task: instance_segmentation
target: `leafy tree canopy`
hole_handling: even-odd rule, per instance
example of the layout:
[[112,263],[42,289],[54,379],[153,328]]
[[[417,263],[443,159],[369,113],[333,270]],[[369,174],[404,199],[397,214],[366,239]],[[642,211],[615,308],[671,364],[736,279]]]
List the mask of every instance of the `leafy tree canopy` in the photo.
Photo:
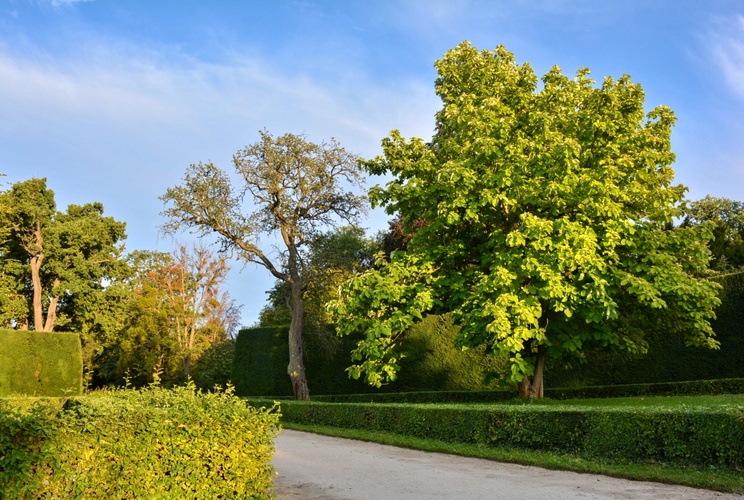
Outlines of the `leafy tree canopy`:
[[712,269],[722,272],[729,272],[744,268],[744,203],[724,198],[719,198],[708,195],[704,198],[690,203],[688,210],[682,225],[688,226],[707,223],[712,225],[713,238],[709,245],[713,256],[711,263]]
[[436,115],[436,132],[430,143],[418,138],[405,139],[396,131],[382,141],[383,155],[365,163],[369,173],[394,177],[384,187],[376,186],[369,192],[372,202],[402,216],[404,234],[414,232],[405,251],[394,252],[391,263],[350,280],[343,299],[332,304],[342,333],[363,332],[366,336],[354,354],[359,363],[351,371],[376,386],[395,376],[397,337],[425,313],[452,311],[461,331],[456,341],[461,348],[483,345],[494,355],[509,357],[513,380],[522,381],[522,394],[540,398],[545,355],[576,354],[592,343],[632,350],[643,349],[643,326],[662,316],[669,334],[684,334],[690,344],[716,347],[709,321],[718,302],[716,285],[698,277],[707,269],[709,228],[702,226],[669,229],[674,218],[682,216],[683,186],[675,185],[670,135],[676,117],[665,105],[645,113],[643,89],[626,75],[616,79],[606,77],[598,87],[584,68],[571,79],[554,66],[540,82],[529,64],[518,64],[505,47],[481,51],[464,42],[435,63],[438,73],[435,88],[444,105]]
[[97,202],[83,205],[70,205],[65,212],[57,211],[53,191],[47,188],[45,179],[31,179],[13,185],[10,190],[0,193],[3,206],[8,207],[0,217],[0,224],[7,235],[0,243],[0,263],[2,267],[2,285],[4,289],[0,315],[4,324],[18,328],[30,328],[40,331],[50,331],[59,327],[73,328],[81,333],[106,327],[105,322],[99,323],[92,317],[105,300],[104,288],[107,283],[126,273],[126,266],[122,259],[125,224],[105,215],[103,205]]

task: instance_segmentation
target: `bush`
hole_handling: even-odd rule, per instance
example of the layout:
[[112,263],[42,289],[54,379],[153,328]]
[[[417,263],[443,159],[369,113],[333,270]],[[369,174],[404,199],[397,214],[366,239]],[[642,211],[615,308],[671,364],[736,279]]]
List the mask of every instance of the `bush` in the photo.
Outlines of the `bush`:
[[82,350],[79,335],[68,333],[56,333],[0,329],[0,397],[12,395],[51,396],[72,396],[82,394]]
[[192,385],[169,390],[153,387],[142,390],[116,390],[68,400],[63,409],[42,400],[24,412],[0,400],[0,456],[4,457],[0,475],[0,498],[88,498],[92,499],[157,498],[211,499],[216,498],[267,498],[271,494],[273,439],[278,430],[278,415],[264,409],[252,409],[229,391],[218,393],[198,393]]
[[227,340],[225,341],[212,344],[198,359],[192,366],[191,375],[196,386],[203,390],[212,390],[216,386],[225,387],[232,382],[232,373],[235,348],[235,340]]
[[[414,437],[480,445],[577,454],[589,458],[603,458],[658,461],[668,463],[740,467],[744,462],[744,408],[740,406],[720,409],[698,408],[584,408],[564,406],[501,405],[495,406],[384,404],[355,404],[283,401],[281,407],[283,422],[387,432]],[[251,404],[263,404],[258,399]]]

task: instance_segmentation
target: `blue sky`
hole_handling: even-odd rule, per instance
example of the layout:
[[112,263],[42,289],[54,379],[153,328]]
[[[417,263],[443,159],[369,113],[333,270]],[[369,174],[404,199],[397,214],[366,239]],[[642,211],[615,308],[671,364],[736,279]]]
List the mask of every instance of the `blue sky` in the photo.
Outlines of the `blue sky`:
[[[628,73],[646,89],[648,109],[664,103],[672,108],[679,119],[673,135],[677,181],[689,187],[688,198],[694,201],[708,194],[744,201],[744,2],[737,0],[454,0],[450,1],[336,0],[209,1],[181,0],[0,0],[0,171],[9,183],[46,176],[61,209],[70,203],[103,202],[107,213],[127,223],[127,249],[172,249],[173,241],[158,234],[163,206],[157,198],[180,181],[188,164],[209,160],[229,171],[232,153],[258,139],[258,129],[266,128],[274,134],[305,133],[312,142],[334,137],[346,148],[368,158],[378,154],[380,141],[393,128],[408,136],[431,137],[439,102],[433,92],[434,61],[465,39],[484,50],[503,44],[522,62],[529,62],[540,76],[556,63],[569,75],[588,66],[596,79]],[[254,322],[273,280],[264,269],[234,264],[227,287],[243,308],[243,323]],[[386,228],[386,215],[373,212],[365,224],[371,231]]]

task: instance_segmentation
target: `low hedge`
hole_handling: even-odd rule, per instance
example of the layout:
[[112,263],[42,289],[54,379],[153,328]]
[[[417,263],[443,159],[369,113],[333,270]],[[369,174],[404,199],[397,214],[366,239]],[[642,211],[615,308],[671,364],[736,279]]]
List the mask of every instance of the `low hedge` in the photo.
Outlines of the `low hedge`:
[[97,499],[160,498],[166,499],[267,498],[271,497],[273,443],[278,427],[277,412],[249,407],[230,391],[219,393],[198,393],[192,385],[168,390],[152,387],[141,391],[116,390],[68,400],[62,409],[57,402],[39,401],[25,410],[0,399],[0,499],[73,498]]
[[53,397],[76,396],[82,394],[82,379],[83,367],[81,341],[77,334],[67,333],[57,333],[0,329],[0,397],[16,395],[43,396]]
[[[683,396],[729,394],[744,394],[744,379],[722,379],[680,382],[587,387],[583,388],[545,388],[544,393],[546,398],[562,400],[571,399],[652,396]],[[312,401],[325,402],[366,403],[465,403],[496,402],[514,399],[517,394],[516,390],[502,391],[428,391],[393,393],[375,393],[311,396]]]
[[[565,406],[487,406],[388,404],[356,404],[284,401],[280,405],[283,422],[388,432],[414,437],[480,445],[577,454],[586,458],[624,459],[638,461],[651,460],[668,463],[738,467],[744,464],[744,407],[712,409],[707,408],[589,408]],[[251,400],[251,404],[266,404],[266,400]]]

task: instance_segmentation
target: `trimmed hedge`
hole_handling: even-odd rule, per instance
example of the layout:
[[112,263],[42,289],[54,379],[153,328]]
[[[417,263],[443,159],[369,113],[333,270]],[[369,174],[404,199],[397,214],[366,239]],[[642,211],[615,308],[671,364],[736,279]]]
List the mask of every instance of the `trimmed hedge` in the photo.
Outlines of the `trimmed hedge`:
[[710,278],[724,286],[719,293],[721,304],[716,311],[716,318],[711,325],[721,346],[719,350],[687,346],[680,335],[669,335],[663,330],[650,331],[648,337],[648,352],[644,354],[632,354],[625,352],[604,350],[600,348],[589,351],[583,361],[575,360],[550,360],[545,372],[545,387],[577,387],[719,379],[730,378],[744,378],[744,272]]
[[[624,459],[638,461],[652,460],[666,463],[736,467],[744,466],[744,406],[712,410],[708,408],[591,408],[498,405],[494,406],[384,404],[355,404],[283,401],[281,405],[282,421],[287,422],[386,432],[414,437],[480,445],[576,454],[588,458]],[[254,399],[251,404],[267,404]]]
[[82,394],[82,374],[83,368],[81,342],[78,334],[66,333],[54,333],[0,329],[0,396],[23,395],[42,397],[74,396]]
[[192,386],[170,389],[148,388],[141,391],[116,390],[68,400],[62,409],[56,401],[40,401],[24,411],[0,399],[0,499],[39,498],[75,498],[98,499],[158,498],[166,499],[265,498],[271,497],[273,440],[278,430],[278,415],[274,412],[250,407],[229,391],[221,393],[200,393]]
[[[454,347],[454,339],[459,330],[454,324],[451,314],[427,317],[408,331],[401,342],[401,369],[397,380],[381,388],[380,392],[428,390],[479,390],[499,388],[498,374],[504,372],[504,361],[486,355],[483,347],[462,352]],[[268,395],[277,397],[292,396],[292,390],[287,371],[288,358],[287,327],[266,327],[241,330],[236,340],[233,376],[237,394],[245,396]],[[316,335],[304,335],[303,339],[305,367],[311,394],[350,394],[368,391],[370,387],[361,380],[350,379],[345,369],[352,364],[350,353],[356,346],[356,338],[322,338]]]
[[[744,379],[723,379],[682,382],[589,387],[583,388],[546,388],[543,395],[547,398],[561,400],[572,399],[652,396],[683,396],[729,394],[744,394]],[[366,403],[472,403],[505,401],[515,399],[516,395],[512,389],[508,391],[430,391],[391,393],[366,393],[360,394],[311,396],[312,401],[325,402]]]

